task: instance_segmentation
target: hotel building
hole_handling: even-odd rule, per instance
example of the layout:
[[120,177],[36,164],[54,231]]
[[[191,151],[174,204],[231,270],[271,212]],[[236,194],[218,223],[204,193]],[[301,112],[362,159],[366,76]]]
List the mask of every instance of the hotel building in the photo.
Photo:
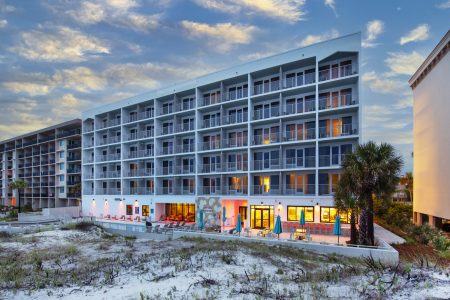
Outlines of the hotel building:
[[429,223],[431,226],[440,227],[446,222],[450,222],[450,196],[449,192],[450,164],[450,103],[449,99],[450,89],[449,81],[450,75],[450,31],[448,31],[411,78],[409,83],[413,91],[413,101],[414,126],[413,130],[414,146],[414,158],[413,215],[415,224]]
[[31,205],[32,209],[78,206],[81,198],[80,188],[81,180],[81,119],[76,119],[0,142],[0,158],[1,170],[0,174],[1,204],[18,206],[18,191],[10,189],[9,185],[13,180],[21,179],[27,182],[27,188],[20,192],[20,206]]
[[[204,213],[206,225],[221,224],[222,207],[226,207],[226,225],[234,226],[239,212],[246,225],[253,228],[273,227],[275,217],[280,214],[284,222],[298,222],[301,210],[305,210],[307,222],[332,223],[338,211],[334,208],[333,191],[338,180],[342,159],[360,142],[361,114],[359,96],[359,57],[361,38],[359,33],[323,42],[251,62],[193,79],[189,81],[84,112],[82,117],[83,127],[82,163],[83,179],[82,209],[85,216],[129,218],[150,216],[153,221],[163,218],[194,220],[201,209]],[[344,222],[348,217],[343,212]]]

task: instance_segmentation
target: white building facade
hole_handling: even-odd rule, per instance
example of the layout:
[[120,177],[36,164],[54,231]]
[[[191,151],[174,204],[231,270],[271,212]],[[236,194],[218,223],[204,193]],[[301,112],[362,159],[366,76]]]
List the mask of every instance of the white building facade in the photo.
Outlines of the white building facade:
[[413,200],[414,222],[418,224],[426,223],[440,228],[444,222],[450,220],[450,195],[449,191],[450,165],[450,86],[449,82],[450,74],[450,30],[443,38],[412,77],[409,82],[413,91],[414,103],[414,127],[413,131],[414,145],[414,173]]
[[[246,226],[253,228],[272,228],[278,213],[285,223],[298,223],[301,209],[305,211],[306,221],[313,223],[332,223],[338,211],[334,208],[333,189],[339,177],[341,160],[360,142],[361,115],[359,89],[360,34],[353,34],[255,61],[197,78],[183,83],[87,111],[83,113],[83,144],[82,156],[83,186],[82,207],[84,216],[133,219],[137,216],[158,219],[196,221],[200,209],[204,212],[206,225],[221,225],[222,211],[226,208],[226,225],[234,226],[239,212]],[[345,222],[347,216],[345,212],[340,212]]]

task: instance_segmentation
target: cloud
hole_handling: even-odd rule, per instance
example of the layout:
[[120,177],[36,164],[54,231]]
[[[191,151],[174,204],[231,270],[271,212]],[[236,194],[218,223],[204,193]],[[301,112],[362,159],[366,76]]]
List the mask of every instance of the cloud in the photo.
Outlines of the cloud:
[[7,20],[0,20],[0,29],[6,27],[8,23]]
[[324,0],[324,4],[332,9],[336,17],[338,16],[335,5],[335,0]]
[[389,67],[391,75],[412,75],[418,68],[421,65],[425,58],[417,52],[414,51],[411,53],[398,52],[394,53],[389,53],[385,61],[386,65]]
[[382,21],[378,20],[372,20],[367,23],[366,28],[366,38],[362,43],[362,47],[367,48],[372,48],[377,46],[378,44],[375,43],[375,42],[380,34],[384,32],[384,24]]
[[448,1],[445,1],[437,5],[438,8],[441,9],[446,9],[450,8],[450,0],[446,0]]
[[429,34],[430,26],[427,24],[422,24],[417,27],[404,36],[401,37],[399,43],[402,45],[412,42],[423,41],[428,39],[429,38]]
[[49,93],[51,91],[52,87],[46,84],[42,84],[29,82],[17,82],[11,81],[13,82],[5,82],[2,84],[4,88],[14,93],[25,93],[31,96],[41,95],[45,95]]
[[14,12],[16,10],[14,6],[10,5],[5,5],[7,4],[0,3],[0,12],[3,13],[7,13]]
[[223,53],[229,51],[234,45],[241,44],[247,44],[251,42],[257,30],[256,26],[250,26],[228,23],[220,23],[213,25],[185,20],[181,22],[181,26],[188,31],[189,35],[193,38],[201,38],[199,39],[207,38],[209,41],[209,45],[212,49]]
[[308,35],[302,40],[298,43],[298,46],[301,47],[307,46],[313,44],[326,40],[338,37],[339,35],[338,31],[336,29],[332,29],[332,30],[323,34],[319,35]]
[[404,93],[406,85],[406,82],[389,78],[388,76],[374,72],[375,71],[371,71],[363,74],[362,79],[363,83],[367,85],[370,90],[376,93],[387,94],[395,94]]
[[9,48],[10,51],[24,57],[29,60],[54,61],[62,61],[79,62],[87,60],[89,57],[104,54],[109,54],[110,50],[106,43],[95,38],[84,34],[76,30],[64,26],[54,28],[53,32],[45,32],[41,30],[35,30],[19,33],[20,40],[19,45]]
[[397,101],[393,106],[396,109],[403,109],[413,107],[413,98],[411,97],[406,97],[408,98],[404,98]]
[[261,14],[278,20],[278,21],[290,23],[295,23],[303,19],[306,13],[303,9],[306,0],[257,0],[259,1],[251,0],[193,0],[199,5],[205,8],[231,14],[241,13],[241,10],[250,15],[255,14]]
[[138,32],[147,32],[158,27],[160,22],[160,14],[155,14],[151,15],[141,14],[134,11],[136,8],[140,7],[140,2],[133,0],[93,0],[91,1],[83,2],[80,6],[66,11],[75,21],[85,25],[90,25],[104,22],[117,27],[128,28]]
[[57,71],[52,77],[55,86],[62,86],[65,88],[81,92],[85,92],[103,89],[107,84],[107,80],[101,76],[97,74],[90,69],[86,67],[77,67],[73,69],[65,69],[61,71]]

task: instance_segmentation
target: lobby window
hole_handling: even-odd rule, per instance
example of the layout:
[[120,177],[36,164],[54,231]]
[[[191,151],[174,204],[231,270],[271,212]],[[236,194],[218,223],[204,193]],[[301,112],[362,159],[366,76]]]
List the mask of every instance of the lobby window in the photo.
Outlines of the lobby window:
[[142,216],[149,216],[149,205],[142,205]]
[[339,212],[337,208],[333,207],[321,207],[320,210],[320,215],[321,215],[320,219],[321,223],[334,223],[336,219],[337,214],[339,213],[341,219],[341,223],[349,223],[350,218],[348,212],[345,211]]
[[305,221],[308,222],[314,222],[314,208],[313,206],[309,207],[310,206],[305,207],[301,206],[288,206],[287,209],[287,220],[290,221],[297,221],[297,223],[300,219],[300,215],[302,210],[304,210],[305,214]]
[[126,205],[126,215],[133,215],[133,205]]

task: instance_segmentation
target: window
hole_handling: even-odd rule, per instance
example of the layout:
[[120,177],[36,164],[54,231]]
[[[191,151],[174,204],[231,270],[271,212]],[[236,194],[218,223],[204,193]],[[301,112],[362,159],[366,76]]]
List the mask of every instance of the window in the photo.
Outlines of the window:
[[59,142],[59,146],[62,147],[64,146],[65,142],[64,140],[60,140]]
[[60,159],[64,158],[64,152],[62,151],[60,152],[59,153],[59,158],[62,158]]
[[305,207],[301,206],[288,206],[287,209],[287,220],[290,221],[299,221],[301,212],[303,209],[305,216],[305,221],[308,222],[314,222],[314,207],[312,206]]
[[133,205],[126,205],[126,215],[133,215]]
[[[321,207],[321,214],[320,221],[323,223],[334,223],[336,219],[336,215],[338,214],[338,209],[334,207]],[[349,223],[349,214],[347,211],[343,211],[339,213],[342,223]]]
[[64,193],[65,191],[64,187],[59,187],[59,193]]
[[65,165],[63,164],[65,163],[60,163],[59,166],[59,170],[64,170]]
[[149,216],[149,205],[142,205],[142,216]]
[[64,175],[60,175],[59,178],[59,179],[61,182],[64,181],[65,177]]

